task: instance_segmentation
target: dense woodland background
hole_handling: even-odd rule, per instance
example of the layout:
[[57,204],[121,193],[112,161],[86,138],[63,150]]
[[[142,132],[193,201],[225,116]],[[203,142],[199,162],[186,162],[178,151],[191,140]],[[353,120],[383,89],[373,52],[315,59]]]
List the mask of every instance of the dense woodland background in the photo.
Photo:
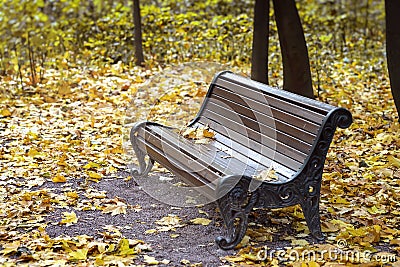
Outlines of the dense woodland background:
[[[112,64],[120,61],[128,66],[134,63],[134,50],[133,1],[55,1],[51,0],[35,1],[3,1],[0,9],[1,19],[0,72],[4,75],[15,75],[21,79],[29,78],[28,86],[43,82],[43,76],[46,69],[51,68],[63,69],[80,63],[86,66]],[[153,1],[141,0],[141,8],[144,54],[147,65],[162,64],[171,64],[195,60],[213,60],[241,66],[248,65],[251,59],[254,1]],[[337,80],[332,77],[331,63],[336,62],[343,64],[374,58],[380,65],[375,67],[384,68],[385,61],[384,46],[384,1],[298,1],[297,5],[303,25],[310,56],[314,83],[318,89],[323,79],[325,85],[333,85]],[[271,29],[270,47],[269,51],[271,84],[279,84],[275,78],[280,76],[280,54],[273,11],[271,7],[270,17]]]

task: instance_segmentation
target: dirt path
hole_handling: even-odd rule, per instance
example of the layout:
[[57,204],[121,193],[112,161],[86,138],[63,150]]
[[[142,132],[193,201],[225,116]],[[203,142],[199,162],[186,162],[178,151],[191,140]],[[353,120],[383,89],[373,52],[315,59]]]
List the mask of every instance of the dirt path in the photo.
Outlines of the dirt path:
[[[202,264],[202,266],[220,266],[225,264],[221,260],[224,256],[234,254],[234,251],[223,251],[216,246],[214,238],[223,233],[222,220],[217,212],[215,204],[209,204],[199,208],[177,208],[161,203],[150,196],[136,185],[117,178],[110,179],[103,179],[98,183],[89,184],[95,189],[107,191],[106,196],[110,199],[117,198],[136,208],[132,209],[128,208],[126,214],[119,214],[114,216],[97,211],[76,211],[79,221],[71,226],[59,225],[64,209],[56,209],[48,218],[49,224],[45,231],[52,237],[63,235],[71,236],[82,235],[87,235],[95,238],[102,239],[107,237],[105,227],[108,225],[112,225],[119,229],[123,237],[142,240],[151,247],[151,251],[145,254],[155,257],[158,261],[169,260],[168,266],[175,266],[183,264]],[[180,224],[185,225],[168,231],[158,231],[152,234],[152,230],[160,226],[154,222],[165,217],[175,215],[182,220]],[[211,223],[206,226],[193,224],[189,221],[199,217],[211,219]],[[59,186],[56,184],[46,184],[45,187]],[[72,186],[77,185],[81,181],[73,181]],[[139,256],[137,264],[141,263],[141,256]],[[62,190],[62,186],[57,189]]]

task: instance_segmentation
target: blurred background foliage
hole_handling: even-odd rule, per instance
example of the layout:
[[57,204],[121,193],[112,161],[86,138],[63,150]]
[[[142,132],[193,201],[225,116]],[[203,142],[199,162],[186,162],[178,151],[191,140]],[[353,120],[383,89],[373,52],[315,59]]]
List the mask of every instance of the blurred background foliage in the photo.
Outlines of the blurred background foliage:
[[[26,84],[34,86],[43,82],[44,73],[47,68],[66,69],[72,66],[98,66],[120,62],[128,66],[134,65],[134,53],[132,0],[84,0],[0,0],[0,75],[17,78],[21,81],[30,80]],[[250,65],[252,38],[254,0],[235,1],[231,0],[141,0],[141,9],[144,53],[147,65],[162,64],[171,64],[196,60],[209,60],[241,66]],[[334,82],[330,74],[333,61],[347,63],[368,58],[375,58],[378,64],[370,64],[372,76],[375,68],[380,68],[385,64],[384,45],[384,1],[370,0],[297,0],[309,50],[314,82],[318,87],[322,76],[325,82]],[[278,83],[273,79],[281,76],[280,52],[273,11],[271,7],[269,57],[271,84]]]

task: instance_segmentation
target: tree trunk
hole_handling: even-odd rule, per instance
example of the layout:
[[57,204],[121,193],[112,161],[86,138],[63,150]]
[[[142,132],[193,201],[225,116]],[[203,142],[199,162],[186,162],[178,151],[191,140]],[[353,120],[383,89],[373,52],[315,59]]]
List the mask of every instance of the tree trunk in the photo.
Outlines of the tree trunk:
[[141,21],[140,8],[140,4],[139,0],[133,0],[133,7],[134,27],[134,37],[135,57],[135,64],[140,66],[144,64],[144,60],[142,44],[142,38]]
[[399,118],[400,122],[400,48],[400,26],[399,28],[400,20],[400,0],[385,0],[386,24],[386,44],[387,60],[391,89],[394,100]]
[[294,0],[273,0],[275,15],[278,31],[283,63],[283,75],[284,81],[283,85],[284,89],[310,98],[314,98],[311,76],[310,66],[307,48],[302,26],[295,2]]
[[253,38],[252,48],[251,71],[251,78],[258,81],[263,83],[268,84],[268,50],[269,40],[268,42],[269,34],[269,7],[270,5],[269,0],[256,0],[254,8]]

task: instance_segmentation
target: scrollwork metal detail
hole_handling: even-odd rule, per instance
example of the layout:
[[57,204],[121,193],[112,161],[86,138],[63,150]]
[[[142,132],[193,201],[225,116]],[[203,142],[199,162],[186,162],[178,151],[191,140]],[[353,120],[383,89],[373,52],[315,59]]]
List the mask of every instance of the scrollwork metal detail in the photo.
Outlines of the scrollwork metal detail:
[[[261,208],[280,208],[299,204],[302,208],[306,221],[312,235],[319,241],[324,240],[324,236],[321,230],[319,208],[320,189],[321,185],[323,168],[328,150],[333,138],[336,127],[347,128],[352,122],[351,114],[345,109],[338,108],[333,111],[326,117],[316,141],[310,153],[303,166],[291,180],[282,184],[264,182],[255,192],[257,195],[257,203],[253,206]],[[237,234],[232,234],[232,229],[227,236],[240,236],[245,233],[246,229],[236,229]],[[230,198],[224,198],[219,204],[220,207],[229,205]],[[234,238],[227,238],[231,245],[227,247],[234,247]],[[232,228],[232,221],[228,219],[227,226]],[[221,240],[226,241],[219,238],[219,244],[221,247]]]
[[232,249],[240,242],[246,233],[248,221],[248,215],[256,204],[259,196],[259,191],[249,192],[250,179],[247,177],[232,176],[223,178],[219,186],[219,190],[224,191],[224,186],[232,186],[232,180],[236,181],[239,180],[234,188],[222,197],[217,200],[217,203],[227,229],[227,236],[220,236],[216,238],[216,242],[220,248],[227,250]]

